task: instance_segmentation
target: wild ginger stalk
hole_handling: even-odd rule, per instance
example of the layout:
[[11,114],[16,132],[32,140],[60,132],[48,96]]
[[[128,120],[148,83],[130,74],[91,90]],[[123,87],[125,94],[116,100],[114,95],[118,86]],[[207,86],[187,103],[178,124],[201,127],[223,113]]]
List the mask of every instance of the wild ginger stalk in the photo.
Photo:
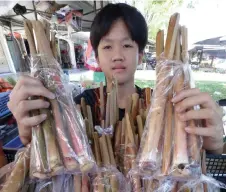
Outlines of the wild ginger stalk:
[[108,128],[110,125],[110,109],[111,111],[110,106],[110,93],[107,93],[107,97],[106,110],[106,114],[105,119],[106,117],[105,122],[105,128]]
[[[174,131],[174,142],[173,161],[173,168],[180,170],[183,170],[186,164],[187,165],[189,163],[188,160],[187,141],[187,134],[185,130],[186,124],[186,122],[181,121],[178,113],[174,113],[175,130]],[[178,77],[176,84],[175,83],[174,89],[176,94],[180,92],[179,91],[183,90],[184,86],[184,75],[182,72]],[[181,103],[177,104],[178,105]]]
[[81,100],[81,105],[83,117],[84,119],[87,118],[88,118],[88,114],[86,105],[85,98],[82,97]]
[[82,191],[80,192],[89,192],[89,180],[88,176],[84,175],[82,177]]
[[[43,130],[41,126],[42,125],[37,125],[37,126],[32,128],[32,141],[31,150],[34,150],[34,153],[31,153],[35,156],[31,156],[32,162],[36,163],[34,164],[36,165],[31,167],[33,168],[31,171],[33,176],[36,177],[41,178],[45,177],[45,174],[49,172],[50,172],[49,166],[47,160],[46,147]],[[32,115],[35,116],[40,115],[39,110],[34,110],[33,112],[32,110]]]
[[151,89],[150,88],[146,88],[145,91],[145,99],[146,107],[148,108],[151,104]]
[[[151,108],[151,113],[148,120],[148,128],[146,131],[145,137],[142,139],[146,140],[142,142],[141,153],[139,161],[139,166],[144,169],[147,168],[152,169],[157,167],[159,156],[158,151],[158,147],[163,128],[162,123],[160,123],[164,121],[164,113],[165,109],[166,99],[165,91],[169,84],[169,76],[171,68],[167,65],[161,64],[161,66],[158,66],[156,88],[154,94],[154,99]],[[179,26],[179,14],[173,14],[170,19],[168,30],[165,47],[164,54],[165,58],[171,60],[172,60],[175,47],[177,34]]]
[[74,192],[81,192],[82,190],[82,176],[80,175],[75,175],[73,176],[74,184]]
[[112,144],[111,139],[109,135],[106,135],[107,146],[109,154],[110,160],[111,165],[116,166],[116,164],[113,151],[112,146]]
[[[65,98],[61,98],[65,101],[65,105],[61,107],[63,108],[62,112],[65,120],[65,122],[67,125],[69,134],[70,134],[71,141],[75,154],[76,158],[78,161],[80,165],[80,170],[85,173],[86,172],[93,168],[94,164],[92,157],[90,154],[91,148],[86,143],[87,139],[85,136],[85,132],[83,132],[83,127],[80,126],[82,126],[74,113],[75,113],[75,110],[70,106],[73,106],[69,103],[67,103],[67,99],[69,102],[69,99]],[[62,105],[62,104],[60,101],[59,103]]]
[[44,134],[45,142],[46,146],[47,158],[50,170],[52,175],[55,175],[63,171],[63,165],[61,161],[60,154],[57,146],[55,134],[53,128],[52,130],[53,120],[48,109],[40,109],[41,114],[46,114],[47,116],[46,120],[42,123],[42,127]]
[[138,114],[139,100],[139,94],[135,93],[133,94],[132,95],[132,117],[134,122],[136,122],[136,117]]
[[90,135],[92,135],[94,131],[93,118],[91,108],[88,104],[86,107],[87,107],[87,111],[89,124],[89,131]]
[[168,99],[166,105],[165,117],[164,130],[164,138],[163,149],[162,166],[162,173],[163,175],[167,175],[170,167],[171,162],[172,144],[173,134],[172,136],[173,130],[173,121],[172,123],[173,117],[173,103],[171,102],[172,98],[172,92],[171,90],[168,94]]
[[101,157],[103,164],[103,166],[109,166],[110,164],[110,157],[108,151],[106,137],[105,135],[101,135],[103,136],[99,138],[100,147],[101,151]]
[[142,136],[143,132],[143,123],[141,115],[137,115],[136,119],[137,119],[138,130],[139,140],[141,141]]
[[94,153],[97,165],[100,167],[101,165],[101,154],[100,149],[99,138],[98,133],[94,132],[93,134],[94,146]]
[[118,192],[119,190],[119,185],[118,180],[116,175],[112,174],[111,176],[110,174],[110,182],[111,188],[111,192]]
[[67,170],[72,171],[80,167],[79,166],[79,165],[76,159],[75,160],[75,155],[72,147],[69,142],[67,134],[66,134],[62,120],[62,116],[60,108],[57,100],[53,99],[55,100],[50,100],[51,106],[55,124],[56,130],[57,141],[58,141],[61,152],[63,159],[64,166],[65,166]]
[[11,172],[3,186],[1,190],[1,192],[15,192],[20,191],[24,183],[29,170],[30,156],[30,146],[28,146],[25,150],[20,153],[16,162]]
[[103,82],[101,82],[100,85],[100,106],[101,116],[101,120],[103,120],[105,116],[104,111],[105,113],[104,106],[104,91]]

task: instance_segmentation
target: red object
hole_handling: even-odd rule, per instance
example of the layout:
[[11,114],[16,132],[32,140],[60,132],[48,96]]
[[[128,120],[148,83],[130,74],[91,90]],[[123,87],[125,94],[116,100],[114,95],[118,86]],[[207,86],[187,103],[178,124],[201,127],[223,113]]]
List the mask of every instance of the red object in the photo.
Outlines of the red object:
[[[14,37],[20,39],[21,38],[21,34],[17,32],[13,32]],[[10,36],[12,36],[12,33],[7,34]]]
[[86,68],[89,68],[87,69],[92,70],[98,72],[102,72],[101,68],[98,66],[95,56],[94,51],[91,44],[90,39],[88,42],[87,50],[86,48],[85,55],[85,64],[84,64]]
[[0,92],[5,92],[9,91],[13,89],[13,86],[6,81],[2,78],[0,78]]

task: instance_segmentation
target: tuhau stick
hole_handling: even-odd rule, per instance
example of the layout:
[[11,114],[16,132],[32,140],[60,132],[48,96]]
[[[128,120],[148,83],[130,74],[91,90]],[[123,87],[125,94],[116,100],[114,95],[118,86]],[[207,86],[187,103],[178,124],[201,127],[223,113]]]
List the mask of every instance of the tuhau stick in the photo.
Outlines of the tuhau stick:
[[71,171],[76,169],[80,166],[73,156],[73,149],[71,145],[69,145],[69,142],[68,137],[65,131],[65,129],[63,123],[61,111],[58,103],[57,100],[53,99],[55,100],[50,100],[51,108],[52,108],[52,112],[54,119],[56,130],[56,134],[57,140],[59,144],[60,149],[62,154],[64,166],[65,166],[67,170]]
[[25,182],[26,177],[28,173],[30,160],[30,147],[27,147],[24,151],[20,153],[18,158],[11,172],[3,186],[1,190],[1,192],[14,192],[20,191]]
[[146,88],[145,91],[145,99],[146,107],[148,108],[151,104],[151,89],[150,88]]
[[168,173],[170,166],[171,162],[172,144],[172,136],[173,126],[172,122],[173,118],[173,103],[171,102],[172,98],[172,90],[171,90],[168,95],[168,99],[166,105],[165,115],[164,130],[163,152],[162,163],[162,174],[164,175],[168,175]]
[[110,109],[111,111],[110,106],[110,93],[107,93],[107,99],[106,110],[106,114],[105,119],[106,117],[105,122],[105,128],[109,127],[110,125]]
[[138,114],[138,110],[139,104],[138,100],[139,102],[139,94],[135,93],[133,94],[132,95],[132,116],[133,122],[136,122],[136,117]]
[[[141,152],[141,157],[139,160],[139,165],[143,168],[151,168],[156,167],[158,159],[158,147],[163,128],[162,123],[164,119],[164,113],[165,109],[166,99],[165,91],[169,84],[169,76],[171,69],[170,67],[165,65],[161,64],[163,66],[159,66],[156,84],[156,87],[154,95],[154,99],[152,105],[152,111],[149,117],[148,122],[148,127],[146,137]],[[165,47],[164,54],[167,59],[172,59],[174,51],[178,29],[179,18],[179,14],[177,13],[172,15],[170,19],[168,30]]]
[[92,134],[94,131],[93,118],[91,108],[89,105],[86,105],[87,109],[87,112],[89,124],[89,131],[91,135],[92,135]]
[[170,18],[170,19],[168,27],[167,36],[165,45],[164,54],[167,59],[172,60],[173,58],[176,42],[178,30],[179,28],[179,24],[180,14],[178,13],[173,14]]
[[101,154],[100,150],[99,137],[97,132],[95,132],[93,133],[94,145],[94,153],[97,164],[100,168],[101,164],[102,161],[101,160]]
[[125,110],[126,113],[130,114],[131,113],[132,103],[132,97],[130,96],[128,96],[127,104]]
[[110,164],[116,166],[116,164],[113,151],[112,146],[112,144],[111,139],[109,135],[106,135],[107,146],[110,159]]
[[[175,126],[174,135],[174,142],[173,161],[173,167],[178,169],[179,170],[183,170],[184,166],[189,163],[188,160],[187,141],[187,134],[185,130],[186,124],[186,122],[181,121],[179,117],[179,114],[175,112],[174,115],[174,124],[175,122],[174,128]],[[175,85],[174,86],[174,90],[177,95],[184,87],[184,75],[182,72],[178,77],[178,79]],[[179,103],[175,105],[179,105],[181,103]]]
[[143,131],[143,123],[141,115],[139,115],[135,118],[137,119],[138,131],[140,142],[142,137]]
[[107,166],[110,165],[110,159],[107,146],[106,136],[105,135],[101,135],[103,136],[99,138],[101,153],[101,157],[103,164],[103,166]]
[[82,97],[81,100],[81,104],[82,112],[84,117],[82,118],[88,118],[87,108],[86,105],[85,98]]
[[112,174],[111,176],[110,174],[110,182],[111,188],[111,192],[118,192],[119,190],[119,185],[118,180],[116,175]]
[[74,183],[74,192],[81,192],[82,190],[82,176],[80,175],[73,175]]
[[49,165],[50,170],[52,175],[56,175],[63,171],[63,165],[61,160],[59,151],[57,146],[55,134],[53,129],[52,128],[53,124],[53,120],[48,109],[40,109],[41,114],[46,114],[47,116],[46,120],[42,123],[42,127],[44,134],[45,143],[46,147],[47,160]]
[[101,116],[101,120],[104,120],[105,116],[105,115],[104,112],[105,114],[104,107],[104,89],[103,82],[100,82],[100,106]]

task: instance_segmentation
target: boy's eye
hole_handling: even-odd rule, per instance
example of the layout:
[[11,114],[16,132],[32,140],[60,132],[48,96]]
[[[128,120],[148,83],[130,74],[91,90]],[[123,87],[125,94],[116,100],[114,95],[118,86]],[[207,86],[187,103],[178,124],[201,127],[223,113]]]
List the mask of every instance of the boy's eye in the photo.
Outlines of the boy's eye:
[[104,45],[103,49],[110,49],[112,47],[109,45],[105,46]]
[[133,46],[129,44],[125,44],[124,47],[127,48],[131,48]]

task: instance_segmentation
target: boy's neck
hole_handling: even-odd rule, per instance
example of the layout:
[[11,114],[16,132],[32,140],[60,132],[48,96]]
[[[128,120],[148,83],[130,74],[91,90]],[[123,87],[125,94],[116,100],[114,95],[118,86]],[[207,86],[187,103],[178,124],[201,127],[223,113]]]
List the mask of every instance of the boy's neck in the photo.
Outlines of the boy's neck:
[[[126,108],[127,103],[128,99],[128,95],[129,96],[136,92],[136,88],[134,82],[135,81],[133,81],[126,83],[122,84],[118,84],[118,104],[119,108],[123,109]],[[111,86],[111,82],[107,84],[107,92],[110,92]]]

